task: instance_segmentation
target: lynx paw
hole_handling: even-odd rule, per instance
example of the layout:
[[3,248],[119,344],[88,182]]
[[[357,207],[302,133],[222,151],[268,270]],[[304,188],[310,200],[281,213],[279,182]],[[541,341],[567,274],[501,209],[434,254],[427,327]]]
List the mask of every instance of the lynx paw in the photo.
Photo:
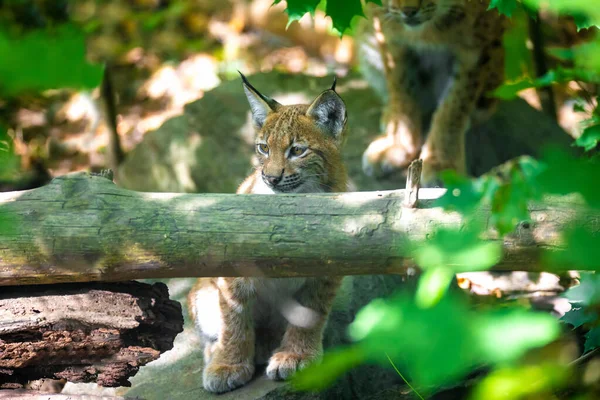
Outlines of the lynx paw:
[[384,135],[372,141],[364,153],[362,159],[362,166],[365,174],[372,177],[379,177],[384,176],[405,168],[410,164],[410,162],[418,157],[414,149],[407,149],[400,144],[394,142],[393,138],[388,135]]
[[203,385],[206,390],[211,392],[218,393],[227,392],[242,386],[246,383],[253,377],[255,369],[254,365],[250,363],[236,364],[231,365],[227,364],[209,363],[205,368],[203,372]]
[[266,373],[269,378],[273,380],[285,380],[291,377],[295,372],[304,368],[319,357],[317,355],[305,354],[300,354],[288,351],[281,351],[272,355],[267,366]]

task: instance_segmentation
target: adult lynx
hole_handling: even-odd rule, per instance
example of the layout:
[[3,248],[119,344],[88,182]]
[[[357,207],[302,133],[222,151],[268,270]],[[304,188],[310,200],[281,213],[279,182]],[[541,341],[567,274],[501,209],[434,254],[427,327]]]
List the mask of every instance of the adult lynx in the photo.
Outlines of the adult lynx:
[[[489,0],[383,0],[384,7],[371,6],[369,19],[373,24],[373,34],[382,59],[388,95],[388,100],[383,116],[384,134],[372,142],[363,154],[363,170],[369,175],[378,175],[404,168],[413,160],[420,157],[424,160],[423,180],[431,182],[442,169],[453,169],[466,174],[465,147],[465,133],[471,123],[491,114],[496,102],[487,94],[504,81],[504,54],[502,36],[508,21],[495,10],[488,10]],[[423,104],[428,102],[434,108],[427,139],[423,141],[423,114],[429,110]]]

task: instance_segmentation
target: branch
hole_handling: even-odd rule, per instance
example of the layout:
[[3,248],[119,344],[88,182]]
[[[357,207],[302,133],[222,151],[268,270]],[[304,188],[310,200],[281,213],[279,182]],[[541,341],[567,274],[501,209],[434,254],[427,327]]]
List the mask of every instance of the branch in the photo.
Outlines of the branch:
[[[460,225],[462,216],[433,207],[432,202],[444,193],[445,189],[419,189],[419,208],[403,208],[404,190],[335,194],[252,195],[141,193],[119,188],[105,177],[80,173],[54,179],[49,185],[28,191],[0,193],[0,285],[15,285],[86,281],[120,281],[133,279],[214,276],[263,276],[280,277],[401,273],[415,266],[407,242],[414,240],[425,240],[438,225]],[[513,235],[500,239],[494,230],[487,232],[485,239],[492,241],[503,240],[504,258],[493,270],[541,271],[543,267],[540,261],[541,250],[560,247],[560,232],[577,217],[593,221],[600,217],[572,197],[554,197],[531,207],[531,220],[521,225]],[[477,219],[486,223],[490,217],[489,209],[479,209]],[[598,232],[600,225],[589,224]]]

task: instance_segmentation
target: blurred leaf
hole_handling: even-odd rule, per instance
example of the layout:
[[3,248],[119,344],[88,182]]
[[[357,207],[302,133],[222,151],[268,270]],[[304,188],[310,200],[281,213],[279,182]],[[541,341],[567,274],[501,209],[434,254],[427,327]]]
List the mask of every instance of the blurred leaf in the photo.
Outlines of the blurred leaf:
[[585,128],[581,135],[577,138],[574,144],[585,149],[585,151],[589,151],[593,150],[597,146],[600,141],[600,125],[595,125]]
[[568,269],[591,270],[600,271],[600,235],[591,231],[581,224],[577,224],[562,233],[564,240],[564,249],[546,252],[544,258],[547,263],[562,270]]
[[416,303],[419,308],[428,308],[438,303],[447,291],[454,276],[453,270],[443,267],[438,267],[436,268],[428,269],[420,276],[416,296]]
[[481,204],[490,203],[492,211],[491,221],[501,235],[511,232],[519,222],[529,219],[528,202],[539,198],[540,192],[536,180],[544,166],[530,157],[521,157],[504,164],[476,179],[469,179],[458,175],[454,172],[448,172],[442,173],[442,179],[448,191],[434,204],[448,210],[455,210],[467,214],[472,212]]
[[542,5],[553,11],[560,14],[574,16],[577,24],[578,28],[585,28],[596,25],[597,26],[600,20],[600,10],[596,2],[588,0],[554,0],[550,1],[544,0],[523,0],[523,3],[538,10]]
[[34,31],[22,37],[12,37],[0,30],[0,57],[2,61],[0,65],[0,93],[4,96],[12,96],[25,91],[40,91],[56,88],[92,88],[98,86],[101,80],[103,71],[103,67],[88,64],[85,58],[85,37],[81,31],[70,25],[64,25],[52,32],[48,30],[40,30]]
[[591,159],[576,158],[559,148],[553,147],[548,147],[542,151],[541,162],[547,166],[539,175],[536,180],[539,188],[542,192],[550,194],[565,195],[573,193],[580,193],[589,205],[596,208],[600,208],[600,185],[590,184],[597,181],[600,168],[600,164],[598,161]]
[[[337,352],[330,356],[337,359],[320,365],[333,365],[330,369],[318,366],[309,367],[304,373],[313,376],[303,388],[307,389],[322,388],[319,378],[331,381],[333,375],[337,375],[361,361],[363,354],[365,362],[375,362],[389,366],[388,355],[401,369],[405,368],[416,385],[429,387],[452,382],[468,373],[475,365],[512,361],[529,349],[543,345],[556,338],[559,331],[558,321],[550,315],[530,312],[519,309],[497,312],[474,312],[463,298],[450,295],[444,296],[437,304],[425,309],[420,309],[408,293],[401,293],[387,300],[376,299],[359,311],[354,322],[349,327],[350,337],[357,342],[353,347],[357,353]],[[356,357],[351,354],[361,355]]]
[[435,206],[441,207],[447,210],[453,211],[457,211],[464,214],[472,212],[478,207],[485,195],[487,186],[490,183],[481,178],[477,179],[472,179],[459,175],[455,170],[446,170],[441,172],[440,176],[444,185],[447,189],[446,193],[435,202]]
[[499,187],[494,194],[492,201],[492,210],[491,221],[502,236],[513,231],[517,224],[521,221],[529,219],[528,202],[530,198],[530,187],[523,174],[515,170],[510,171],[511,179]]
[[518,5],[517,0],[491,0],[489,6],[487,10],[498,9],[499,13],[507,16],[511,17],[513,12],[514,12]]
[[587,333],[585,337],[586,339],[584,347],[584,352],[588,353],[587,352],[599,347],[600,347],[600,326],[597,326],[592,329]]
[[560,333],[560,327],[555,318],[551,315],[539,312],[529,312],[519,309],[510,310],[502,309],[485,314],[479,318],[480,343],[484,348],[487,359],[494,363],[507,362],[521,357],[528,349],[542,346],[554,340]]
[[512,81],[525,77],[533,76],[534,66],[531,50],[527,46],[529,35],[529,20],[526,12],[521,9],[514,15],[511,21],[512,22],[503,37],[503,46],[505,50],[505,80]]
[[292,384],[296,390],[323,390],[332,384],[338,377],[342,375],[350,369],[361,364],[367,358],[360,347],[350,347],[342,349],[333,350],[326,353],[321,361],[313,364],[308,368],[299,371],[292,377]]
[[417,385],[429,386],[449,382],[461,376],[475,364],[478,357],[477,345],[472,331],[468,304],[458,298],[446,295],[435,306],[425,309],[418,308],[412,298],[406,294],[400,294],[389,300],[376,300],[359,311],[354,322],[349,327],[350,336],[355,340],[362,340],[358,345],[372,361],[388,365],[387,353],[393,361],[401,360],[396,365],[406,365],[410,375]]
[[573,80],[577,80],[592,83],[600,83],[600,75],[592,70],[580,69],[569,69],[560,67],[549,71],[543,76],[536,79],[532,79],[528,77],[514,81],[505,83],[493,91],[493,95],[504,100],[509,100],[515,98],[521,90],[531,88],[539,88],[551,85],[557,83],[565,83]]
[[589,273],[583,273],[580,280],[580,284],[567,290],[562,296],[568,299],[572,303],[580,304],[584,306],[588,306],[596,303],[600,303],[600,275]]
[[593,321],[597,318],[597,315],[583,307],[572,307],[568,312],[564,314],[561,318],[562,321],[573,326],[573,328],[577,328]]
[[564,366],[556,365],[527,365],[510,368],[504,368],[494,371],[485,377],[476,387],[470,396],[471,400],[515,400],[532,398],[528,396],[534,395],[560,387],[566,380],[568,376],[568,371]]
[[0,180],[11,180],[16,172],[18,172],[20,164],[19,157],[14,152],[14,147],[12,138],[8,134],[5,128],[0,125]]
[[500,243],[484,241],[479,238],[480,230],[471,225],[464,230],[440,228],[436,231],[432,239],[414,246],[413,255],[417,264],[424,269],[430,269],[442,267],[448,268],[450,272],[466,272],[486,270],[497,263],[501,259],[502,251],[502,247]]

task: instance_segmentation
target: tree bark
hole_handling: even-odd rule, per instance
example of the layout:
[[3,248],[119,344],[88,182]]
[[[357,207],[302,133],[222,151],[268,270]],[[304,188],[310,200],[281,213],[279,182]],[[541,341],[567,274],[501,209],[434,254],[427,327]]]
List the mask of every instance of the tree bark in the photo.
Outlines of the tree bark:
[[131,386],[127,379],[136,374],[140,366],[157,359],[161,353],[171,349],[176,335],[183,330],[183,319],[181,305],[170,299],[166,285],[159,283],[152,285],[136,282],[125,283],[94,283],[4,287],[0,293],[0,389],[21,388],[30,381],[46,378],[61,379],[72,382],[95,382],[102,386]]
[[0,390],[0,400],[127,400],[123,397],[84,395],[56,394],[37,391],[23,390]]
[[[339,194],[302,194],[271,196],[257,195],[142,193],[119,188],[105,177],[79,173],[54,179],[49,185],[28,191],[0,194],[0,285],[44,284],[66,282],[101,281],[121,281],[130,279],[217,276],[264,276],[277,277],[401,273],[416,265],[411,257],[409,241],[427,239],[436,226],[461,225],[461,216],[432,206],[434,200],[444,193],[445,189],[420,189],[418,209],[403,208],[404,191],[362,192]],[[499,239],[495,231],[490,230],[484,238],[491,241],[503,240],[503,260],[493,269],[535,271],[544,270],[539,257],[542,249],[560,248],[560,232],[577,217],[597,233],[600,229],[598,213],[587,209],[574,196],[549,198],[531,206],[531,220],[523,222],[512,235]],[[477,219],[489,226],[489,209],[478,210]]]

